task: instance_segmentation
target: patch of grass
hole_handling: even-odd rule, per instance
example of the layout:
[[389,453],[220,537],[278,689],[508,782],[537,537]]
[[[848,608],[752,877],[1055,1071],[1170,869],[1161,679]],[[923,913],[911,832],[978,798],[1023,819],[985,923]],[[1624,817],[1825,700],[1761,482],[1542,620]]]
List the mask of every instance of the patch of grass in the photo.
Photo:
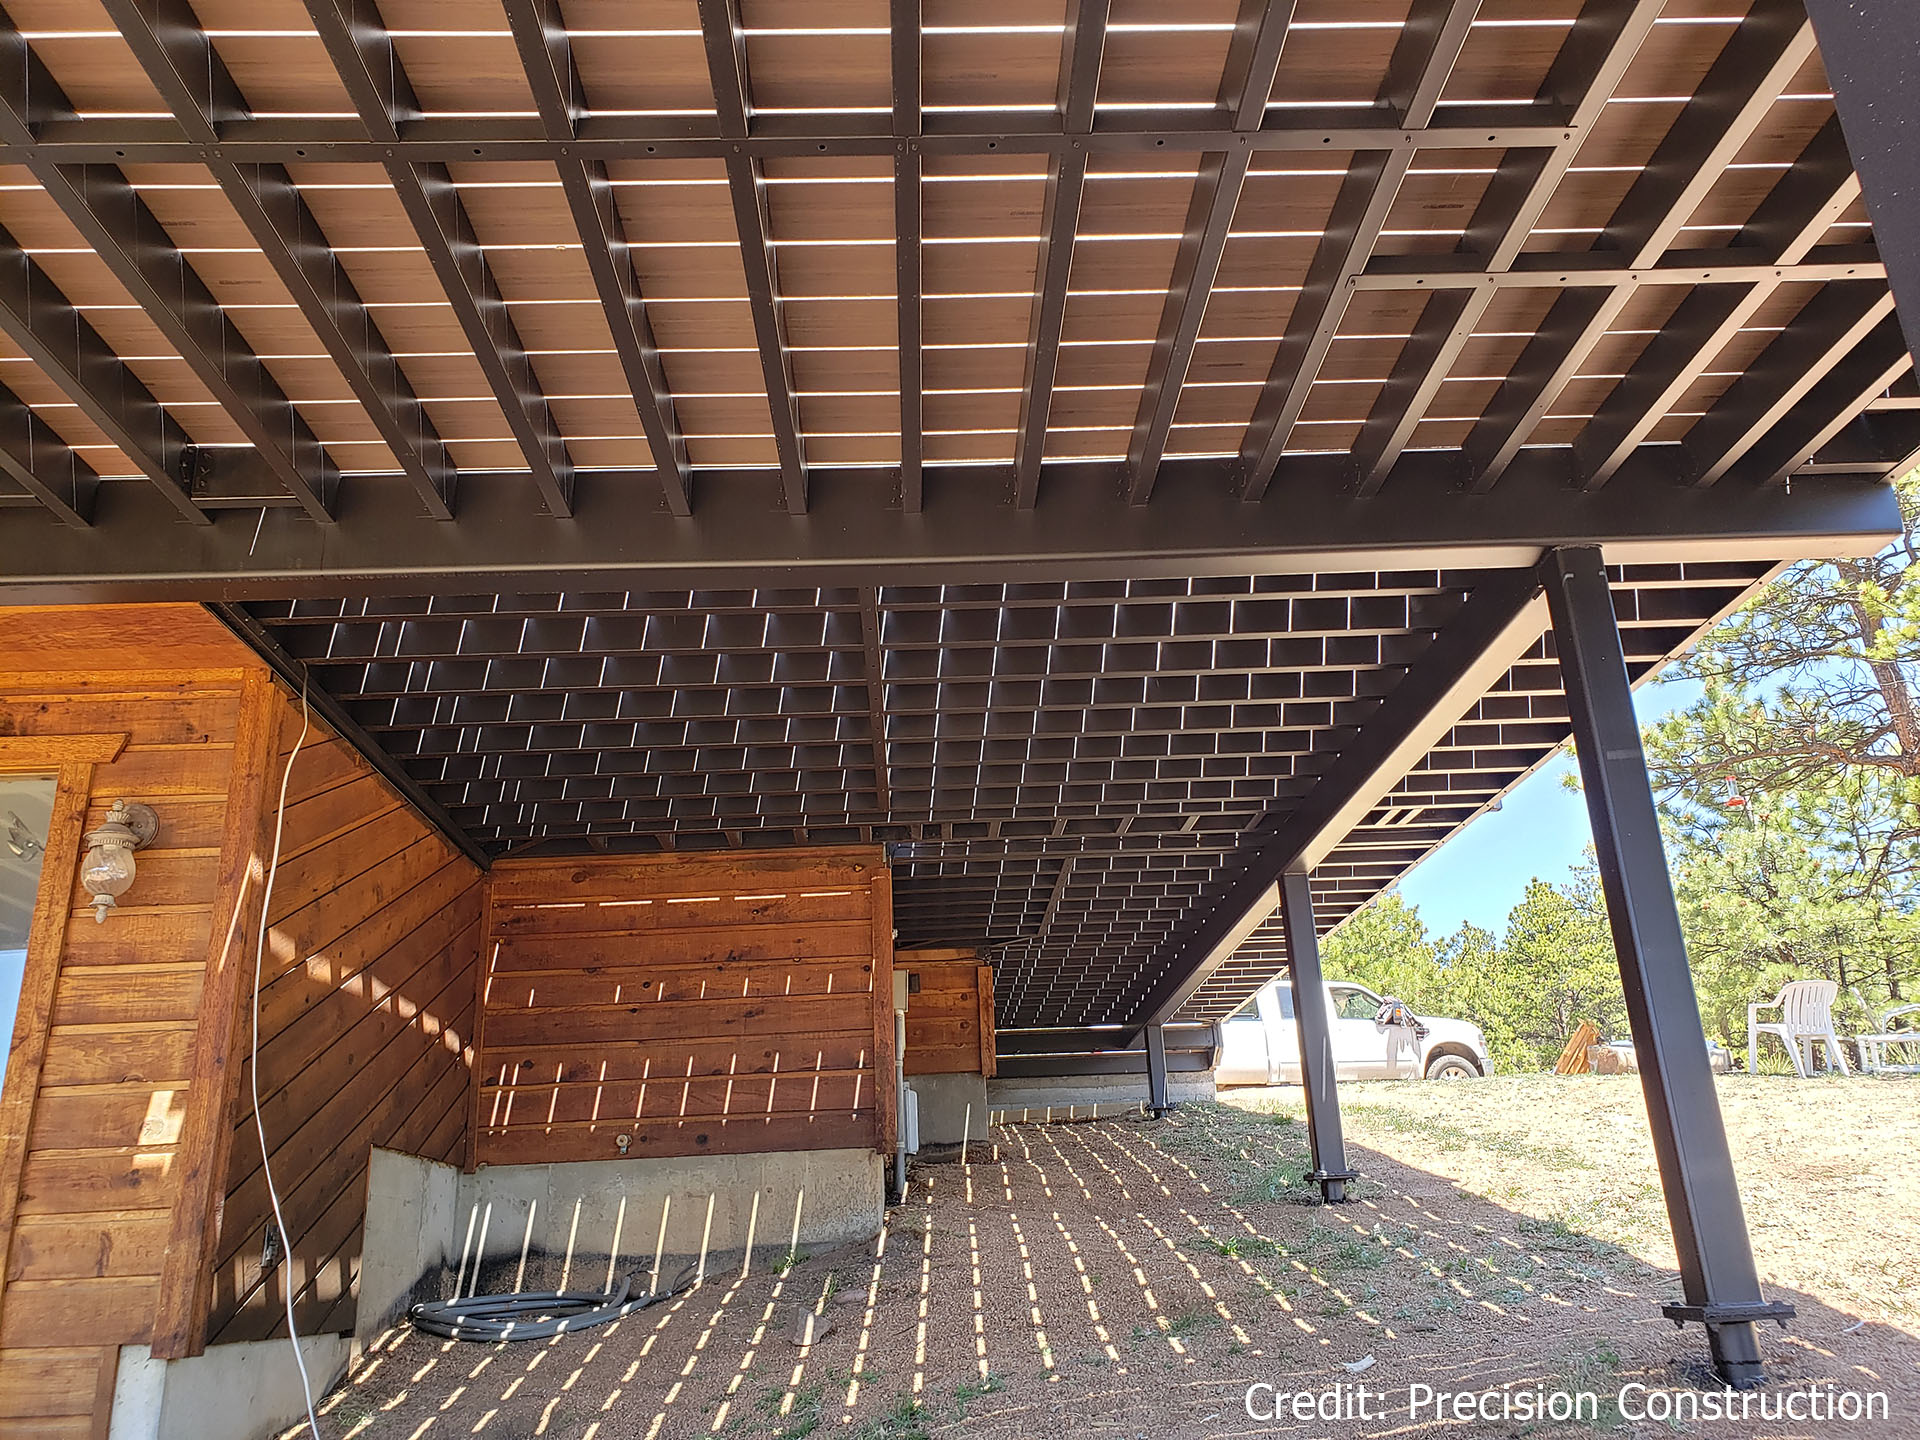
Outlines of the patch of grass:
[[373,1398],[362,1394],[349,1394],[342,1397],[329,1409],[323,1406],[323,1413],[328,1414],[329,1419],[338,1423],[342,1434],[362,1426],[362,1434],[377,1423],[381,1413]]
[[1398,1133],[1418,1135],[1444,1143],[1450,1149],[1478,1150],[1534,1162],[1555,1170],[1591,1170],[1597,1167],[1592,1159],[1573,1147],[1554,1143],[1536,1143],[1527,1138],[1501,1132],[1488,1127],[1470,1131],[1387,1101],[1356,1106],[1352,1111],[1356,1118],[1364,1117]]
[[771,1268],[776,1275],[784,1276],[797,1265],[805,1261],[807,1257],[804,1251],[791,1250],[775,1259]]
[[759,1401],[757,1407],[772,1423],[773,1428],[765,1433],[780,1440],[799,1440],[814,1433],[823,1421],[823,1398],[825,1386],[823,1380],[795,1391],[793,1401],[785,1415],[780,1415],[780,1406],[786,1392],[778,1387],[770,1389]]
[[1544,1219],[1522,1217],[1515,1228],[1523,1240],[1540,1249],[1563,1254],[1579,1254],[1596,1257],[1609,1257],[1619,1253],[1618,1247],[1575,1228],[1568,1219],[1556,1216]]
[[1219,1255],[1231,1258],[1237,1257],[1241,1254],[1243,1243],[1239,1237],[1228,1237],[1213,1241],[1213,1247]]
[[1218,1314],[1210,1310],[1197,1307],[1169,1317],[1167,1333],[1176,1337],[1184,1338],[1208,1329],[1220,1323]]
[[1373,1239],[1339,1231],[1329,1227],[1314,1226],[1309,1229],[1304,1251],[1316,1268],[1339,1270],[1378,1269],[1385,1265],[1389,1253],[1385,1247]]
[[973,1401],[986,1395],[997,1393],[1005,1388],[1004,1380],[1000,1373],[989,1370],[987,1374],[977,1381],[962,1381],[955,1386],[954,1396],[956,1403],[963,1408]]
[[869,1422],[853,1433],[853,1440],[932,1440],[927,1425],[926,1409],[921,1401],[910,1395],[902,1394],[889,1411]]
[[1295,1162],[1279,1161],[1254,1172],[1234,1193],[1233,1198],[1236,1203],[1270,1203],[1293,1198],[1299,1198],[1306,1171],[1304,1166]]
[[1593,1346],[1570,1354],[1562,1366],[1566,1389],[1575,1393],[1589,1391],[1598,1397],[1598,1417],[1589,1423],[1595,1431],[1606,1432],[1619,1428],[1624,1422],[1615,1400],[1619,1388],[1618,1371],[1621,1357],[1610,1341],[1602,1340]]

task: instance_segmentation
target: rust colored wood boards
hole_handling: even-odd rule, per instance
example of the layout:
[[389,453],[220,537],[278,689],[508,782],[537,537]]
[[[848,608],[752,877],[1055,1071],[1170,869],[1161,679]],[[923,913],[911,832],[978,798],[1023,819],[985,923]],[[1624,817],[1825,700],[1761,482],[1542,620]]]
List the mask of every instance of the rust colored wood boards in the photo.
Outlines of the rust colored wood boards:
[[770,853],[509,861],[494,867],[482,1020],[475,1159],[491,1164],[872,1146],[886,1152],[893,1136],[890,875],[879,847],[843,847]]
[[992,1077],[995,1073],[993,975],[991,967],[980,962],[973,949],[940,949],[897,952],[896,966],[918,977],[918,987],[910,993],[907,1016],[905,1070],[908,1075],[968,1073]]
[[[0,1249],[0,1436],[89,1437],[104,1435],[120,1344],[152,1340],[171,1260],[169,1249],[196,1109],[208,1104],[195,1046],[202,988],[217,956],[213,939],[231,802],[237,791],[236,745],[249,709],[271,695],[251,654],[195,605],[0,610],[0,767],[61,777],[0,1115]],[[114,799],[149,802],[161,816],[160,836],[139,855],[136,884],[105,924],[97,924],[75,882],[83,831],[102,822]]]
[[302,1333],[349,1330],[354,1324],[371,1147],[378,1146],[451,1163],[464,1161],[484,885],[480,871],[415,814],[351,747],[310,717],[290,773],[286,763],[304,725],[300,704],[280,696],[265,805],[257,817],[257,847],[270,855],[283,777],[287,792],[258,1005],[260,1114],[285,1223],[276,1263],[265,1263],[272,1214],[252,1104],[252,948],[237,996],[238,1018],[226,1026],[232,1081],[219,1144],[224,1200],[210,1249],[207,1337],[215,1343],[284,1335],[288,1286]]

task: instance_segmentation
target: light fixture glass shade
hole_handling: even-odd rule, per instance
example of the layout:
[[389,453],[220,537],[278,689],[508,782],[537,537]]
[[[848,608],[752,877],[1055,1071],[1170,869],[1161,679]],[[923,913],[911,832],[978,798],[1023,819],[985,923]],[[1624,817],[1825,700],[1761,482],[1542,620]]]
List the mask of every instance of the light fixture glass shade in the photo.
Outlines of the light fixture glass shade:
[[97,839],[89,848],[81,871],[81,882],[96,910],[96,922],[104,923],[107,912],[132,885],[136,872],[134,853],[129,837],[126,841],[115,838]]
[[87,849],[81,869],[80,881],[95,908],[96,923],[103,923],[120,896],[130,888],[136,875],[135,851],[150,842],[157,832],[159,822],[149,806],[116,801],[105,822],[86,836]]

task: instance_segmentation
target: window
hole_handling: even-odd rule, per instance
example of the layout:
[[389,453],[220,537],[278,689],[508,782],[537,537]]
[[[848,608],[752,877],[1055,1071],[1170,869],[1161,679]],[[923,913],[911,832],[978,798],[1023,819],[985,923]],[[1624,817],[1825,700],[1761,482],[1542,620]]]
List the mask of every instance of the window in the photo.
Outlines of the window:
[[1334,1010],[1337,1018],[1356,1020],[1372,1020],[1379,1009],[1380,1001],[1368,992],[1352,987],[1339,987],[1334,990]]
[[55,776],[0,775],[0,1037],[11,1039],[20,996],[29,937],[57,783]]

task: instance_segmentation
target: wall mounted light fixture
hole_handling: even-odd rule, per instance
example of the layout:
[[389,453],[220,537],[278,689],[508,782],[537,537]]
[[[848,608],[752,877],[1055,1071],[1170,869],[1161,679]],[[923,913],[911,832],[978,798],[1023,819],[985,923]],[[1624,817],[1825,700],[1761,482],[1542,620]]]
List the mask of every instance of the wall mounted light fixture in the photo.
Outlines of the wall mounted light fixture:
[[87,849],[81,870],[80,881],[95,908],[96,923],[104,923],[108,913],[131,886],[136,875],[135,852],[151,843],[158,833],[159,821],[154,809],[144,804],[116,800],[105,822],[85,837]]

